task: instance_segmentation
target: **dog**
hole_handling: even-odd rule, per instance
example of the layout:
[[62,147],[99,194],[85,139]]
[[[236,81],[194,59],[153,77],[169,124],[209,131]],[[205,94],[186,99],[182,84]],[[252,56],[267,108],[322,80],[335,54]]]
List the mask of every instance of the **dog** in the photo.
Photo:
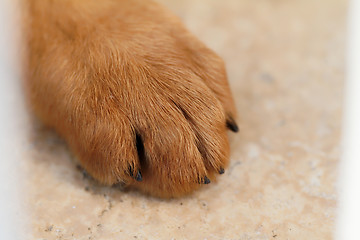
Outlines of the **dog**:
[[237,133],[236,110],[227,79],[225,67],[223,60],[188,31],[177,17],[158,3],[147,0],[106,0],[100,1],[78,0],[23,0],[25,43],[25,83],[26,95],[35,114],[44,124],[53,128],[64,138],[84,169],[94,178],[100,182],[107,185],[122,183],[154,196],[167,198],[183,196],[216,179],[217,174],[223,174],[229,162],[229,144],[227,128]]

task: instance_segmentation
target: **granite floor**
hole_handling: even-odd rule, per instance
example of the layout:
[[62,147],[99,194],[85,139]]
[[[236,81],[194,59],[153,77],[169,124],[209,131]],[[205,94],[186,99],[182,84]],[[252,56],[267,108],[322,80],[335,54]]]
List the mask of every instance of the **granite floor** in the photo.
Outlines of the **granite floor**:
[[29,239],[239,239],[332,239],[337,202],[336,185],[338,164],[344,76],[344,58],[347,2],[342,0],[234,0],[218,1],[214,0],[180,1],[160,0],[180,16],[192,31],[225,59],[230,82],[239,113],[240,134],[229,133],[232,151],[230,168],[217,181],[188,197],[170,200],[155,199],[136,192],[101,186],[92,181],[78,168],[65,143],[51,131],[34,122],[30,125],[31,132],[29,140],[26,160],[23,165],[26,178],[24,185],[29,219],[32,231],[27,234]]

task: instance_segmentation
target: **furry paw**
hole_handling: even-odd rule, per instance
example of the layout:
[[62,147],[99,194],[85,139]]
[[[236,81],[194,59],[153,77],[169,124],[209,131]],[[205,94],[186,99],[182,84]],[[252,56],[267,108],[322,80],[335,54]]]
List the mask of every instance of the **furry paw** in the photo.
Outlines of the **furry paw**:
[[29,96],[36,112],[45,123],[52,126],[64,137],[84,168],[96,179],[105,184],[113,184],[122,182],[156,196],[167,197],[180,196],[214,180],[217,174],[222,174],[228,164],[229,146],[226,131],[227,127],[236,132],[238,129],[234,120],[235,110],[227,80],[223,61],[186,30],[177,18],[153,2],[141,1],[107,1],[90,4],[40,1],[28,8],[32,20],[29,27],[28,76],[27,84]]

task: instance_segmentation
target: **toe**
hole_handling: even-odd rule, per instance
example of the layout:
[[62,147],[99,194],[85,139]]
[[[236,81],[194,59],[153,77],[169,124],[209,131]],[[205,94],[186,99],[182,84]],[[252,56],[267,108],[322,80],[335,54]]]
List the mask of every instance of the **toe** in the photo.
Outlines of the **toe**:
[[81,164],[94,178],[105,184],[114,184],[120,182],[124,182],[141,181],[140,163],[136,149],[136,143],[134,131],[132,130],[131,125],[126,119],[119,116],[115,120],[114,117],[106,116],[100,121],[89,122],[86,127],[73,131],[72,139],[68,139],[74,148],[74,152],[78,157]]
[[162,102],[163,106],[166,105],[167,112],[159,110],[152,112],[157,114],[147,123],[151,126],[139,131],[144,147],[144,159],[142,163],[142,174],[143,182],[134,185],[138,188],[157,196],[166,197],[172,197],[182,195],[192,191],[200,186],[199,182],[206,184],[210,183],[206,167],[204,163],[203,158],[197,147],[196,140],[196,136],[187,120],[185,119],[180,110],[173,106],[170,102],[166,103]]
[[[186,91],[182,92],[181,97],[173,100],[177,107],[180,109],[190,125],[192,130],[195,134],[197,147],[202,156],[207,169],[215,172],[219,172],[227,166],[229,155],[229,145],[226,130],[226,119],[224,111],[220,102],[215,96],[201,81],[197,81],[198,88],[193,88],[192,91]],[[233,124],[234,129],[237,126]]]

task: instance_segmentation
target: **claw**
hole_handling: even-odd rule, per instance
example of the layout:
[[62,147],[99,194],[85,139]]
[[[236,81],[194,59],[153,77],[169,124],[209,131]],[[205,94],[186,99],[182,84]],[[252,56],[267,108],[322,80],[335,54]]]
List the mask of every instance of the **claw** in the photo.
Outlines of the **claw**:
[[142,176],[140,171],[138,170],[137,174],[135,178],[135,180],[140,182],[141,180],[142,182]]
[[224,174],[225,172],[224,168],[221,167],[218,172],[220,174]]
[[205,176],[203,180],[203,184],[207,184],[211,183],[210,179],[206,176]]
[[134,176],[133,169],[133,168],[130,164],[128,168],[129,172],[129,175],[135,179],[137,181],[142,181],[142,176],[140,170],[138,170],[136,176]]
[[229,118],[226,123],[226,125],[230,130],[234,132],[238,132],[239,130],[239,129],[235,121],[232,117],[229,117]]

